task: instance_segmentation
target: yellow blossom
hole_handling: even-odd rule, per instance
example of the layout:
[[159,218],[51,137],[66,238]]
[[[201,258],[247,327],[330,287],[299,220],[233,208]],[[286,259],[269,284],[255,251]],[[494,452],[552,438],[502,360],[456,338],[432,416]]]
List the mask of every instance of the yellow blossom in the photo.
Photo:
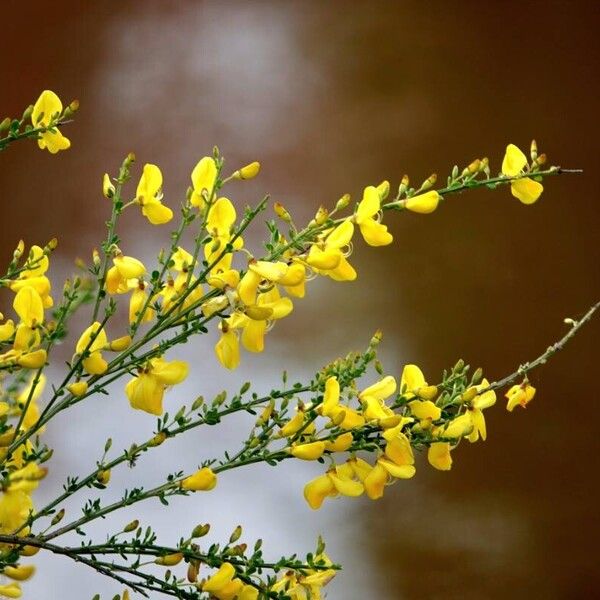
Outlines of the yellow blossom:
[[536,389],[528,383],[526,382],[522,384],[512,386],[504,396],[508,399],[507,410],[511,412],[517,406],[525,408],[530,401],[535,397]]
[[324,441],[317,441],[313,442],[294,445],[290,448],[290,452],[294,457],[305,460],[316,460],[322,456],[325,450],[326,445]]
[[186,362],[177,360],[168,362],[162,358],[156,358],[150,360],[142,371],[133,379],[126,384],[125,391],[132,408],[142,410],[151,414],[158,415],[163,414],[163,398],[166,387],[182,382],[188,376],[188,366]]
[[450,470],[452,465],[452,460],[450,452],[450,444],[445,442],[433,442],[428,449],[428,461],[433,467],[439,470]]
[[182,489],[193,491],[210,491],[217,485],[217,477],[209,467],[204,467],[195,473],[182,480],[181,485]]
[[220,338],[215,347],[215,353],[221,365],[228,369],[235,369],[239,364],[240,360],[239,341],[237,332],[231,329],[223,330]]
[[79,381],[68,385],[67,388],[70,393],[77,397],[83,396],[87,392],[88,388],[88,384],[84,381]]
[[[543,186],[538,182],[528,177],[512,180],[511,185],[511,194],[525,204],[532,204],[538,199],[543,191]],[[502,165],[502,173],[508,177],[514,177],[522,174],[524,169],[527,165],[527,159],[523,152],[514,144],[508,144]]]
[[193,190],[191,198],[191,205],[198,207],[203,208],[205,204],[205,197],[209,199],[214,190],[217,178],[217,167],[213,157],[203,157],[197,164],[193,170],[191,176],[193,186]]
[[[9,489],[0,495],[0,533],[6,534],[10,534],[21,527],[27,520],[31,511],[33,510],[33,504],[29,495],[21,490],[11,490]],[[21,534],[25,535],[25,530],[21,530]]]
[[[39,97],[34,106],[31,116],[32,123],[34,127],[49,127],[63,111],[63,106],[58,96],[53,92],[49,90],[44,90]],[[70,146],[70,140],[64,136],[58,128],[54,127],[53,130],[48,130],[39,134],[38,145],[41,149],[47,149],[50,153],[54,154],[61,150],[67,150]]]
[[336,281],[351,281],[357,278],[357,273],[348,261],[342,249],[349,247],[354,231],[354,224],[349,220],[345,220],[335,228],[326,233],[315,243],[310,248],[305,262],[317,273],[328,276]]
[[435,211],[441,198],[440,194],[436,190],[431,190],[419,195],[408,198],[404,201],[405,208],[413,212],[421,214],[429,214]]
[[128,281],[140,278],[147,271],[142,262],[133,257],[118,254],[113,259],[113,266],[108,270],[106,278],[106,289],[109,294],[123,294],[129,291]]
[[380,214],[381,206],[381,200],[380,191],[375,186],[369,186],[364,189],[363,197],[358,206],[355,216],[356,222],[366,243],[372,246],[378,246],[389,245],[393,240],[393,236],[388,232],[387,227],[374,218]]
[[251,163],[234,172],[235,173],[231,176],[236,179],[246,180],[251,179],[257,176],[260,170],[260,164],[257,160]]
[[17,566],[6,566],[3,571],[3,574],[12,579],[20,581],[24,581],[30,578],[34,574],[35,570],[35,565],[19,565]]
[[[106,333],[102,327],[101,323],[96,321],[85,330],[81,335],[76,346],[76,351],[79,355],[87,351],[88,355],[82,361],[83,368],[90,374],[100,375],[104,373],[109,366],[102,356],[101,351],[107,347],[108,341]],[[95,338],[91,342],[93,335]]]
[[20,586],[16,583],[9,583],[11,584],[0,585],[0,597],[11,598],[22,598],[22,592]]
[[154,225],[160,225],[169,222],[173,216],[173,211],[161,202],[163,196],[162,192],[163,176],[158,166],[151,164],[145,164],[143,170],[143,172],[137,187],[135,202],[141,206],[143,215]]

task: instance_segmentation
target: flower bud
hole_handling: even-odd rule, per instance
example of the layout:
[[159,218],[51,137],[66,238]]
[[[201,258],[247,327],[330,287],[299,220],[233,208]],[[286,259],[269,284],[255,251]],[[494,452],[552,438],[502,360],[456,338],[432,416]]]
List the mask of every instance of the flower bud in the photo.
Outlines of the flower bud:
[[154,563],[163,566],[174,566],[180,563],[183,559],[183,554],[180,552],[178,552],[155,558]]
[[232,177],[235,179],[248,180],[253,178],[257,176],[260,170],[260,162],[254,161],[235,172]]
[[273,206],[275,212],[277,216],[285,222],[290,223],[292,219],[289,213],[281,203],[275,202]]
[[60,509],[54,516],[51,521],[51,523],[53,526],[58,524],[64,517],[65,515],[65,511],[64,509]]
[[88,388],[88,384],[84,381],[79,381],[71,384],[67,386],[67,390],[74,396],[78,397],[82,396],[87,392]]
[[195,538],[202,537],[206,535],[207,535],[210,530],[210,524],[206,523],[207,524],[200,524],[196,526],[193,530],[190,537]]
[[110,482],[111,473],[110,469],[105,469],[107,470],[102,470],[98,472],[96,476],[96,480],[97,480],[99,484],[106,485]]
[[105,197],[109,199],[113,198],[116,190],[110,179],[110,177],[106,172],[103,177],[102,188],[102,192]]
[[139,526],[139,520],[135,519],[129,523],[123,528],[123,532],[128,533],[136,530]]
[[316,224],[320,226],[326,222],[329,216],[328,210],[324,207],[320,206],[315,215],[314,221],[315,219]]
[[351,198],[350,194],[346,193],[337,201],[335,208],[336,211],[341,210],[345,208],[350,204]]
[[131,336],[127,335],[116,339],[109,343],[109,350],[116,352],[121,352],[128,348],[131,344],[132,340]]

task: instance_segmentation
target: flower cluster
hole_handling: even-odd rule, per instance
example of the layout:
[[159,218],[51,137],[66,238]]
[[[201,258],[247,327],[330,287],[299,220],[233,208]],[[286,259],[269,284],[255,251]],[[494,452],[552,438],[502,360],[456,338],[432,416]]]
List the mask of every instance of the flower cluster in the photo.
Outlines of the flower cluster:
[[[204,553],[195,539],[208,534],[209,524],[200,525],[174,547],[159,545],[155,531],[134,521],[95,545],[84,527],[118,510],[154,497],[167,505],[171,496],[214,491],[221,473],[261,462],[273,465],[288,459],[316,461],[326,469],[303,488],[310,508],[318,509],[326,499],[340,496],[381,498],[387,486],[416,475],[415,453],[423,451],[434,469],[451,470],[453,450],[461,443],[487,440],[485,410],[497,403],[496,391],[507,386],[507,410],[527,406],[537,392],[526,375],[560,349],[599,308],[596,304],[580,321],[569,321],[572,330],[540,357],[499,382],[489,382],[478,368],[472,375],[461,360],[433,386],[417,365],[407,364],[399,378],[384,374],[374,352],[381,336],[376,334],[366,352],[332,362],[311,380],[275,389],[266,396],[249,395],[250,381],[231,399],[223,391],[210,402],[199,395],[189,407],[177,406],[172,417],[163,409],[165,391],[187,379],[192,362],[168,358],[170,350],[211,329],[218,336],[214,348],[217,362],[230,371],[240,365],[241,351],[262,353],[269,330],[294,311],[294,302],[305,297],[311,281],[321,276],[340,282],[354,281],[358,275],[350,259],[357,237],[373,248],[391,244],[394,237],[382,220],[386,211],[432,214],[447,196],[470,189],[507,186],[522,204],[533,204],[543,192],[542,178],[562,172],[557,166],[542,171],[546,158],[532,141],[529,160],[517,146],[508,144],[499,175],[492,177],[488,158],[476,159],[463,169],[454,167],[445,187],[437,188],[435,173],[414,188],[405,175],[393,196],[389,182],[366,186],[355,204],[346,193],[331,207],[320,206],[312,220],[301,229],[283,204],[275,201],[264,251],[251,251],[243,240],[247,228],[266,207],[266,198],[254,208],[237,206],[227,186],[256,177],[261,169],[256,160],[226,176],[219,149],[199,159],[190,174],[191,185],[179,207],[180,221],[153,265],[134,256],[117,234],[119,218],[125,210],[135,210],[153,226],[164,226],[174,220],[176,206],[163,195],[163,175],[157,164],[144,164],[134,190],[126,192],[135,167],[135,155],[127,155],[115,177],[103,174],[101,192],[112,208],[105,241],[92,254],[91,264],[77,263],[81,273],[65,283],[61,299],[54,301],[48,270],[56,241],[27,249],[20,240],[0,286],[9,290],[14,316],[6,319],[0,314],[0,467],[0,597],[20,598],[20,582],[32,576],[35,567],[19,561],[41,549],[70,556],[140,593],[163,592],[175,597],[256,600],[260,597],[320,600],[324,587],[340,568],[326,556],[322,543],[302,562],[294,556],[267,563],[263,558],[260,539],[249,554],[238,525],[227,545],[211,544]],[[114,456],[110,438],[92,473],[68,478],[61,494],[36,511],[31,495],[47,471],[44,465],[53,455],[40,436],[54,417],[124,378],[124,394],[132,408],[158,417],[154,434]],[[242,448],[219,459],[203,457],[194,472],[177,471],[153,488],[131,487],[113,504],[90,498],[82,507],[82,515],[63,525],[63,502],[85,488],[103,489],[111,483],[111,471],[124,463],[133,468],[140,457],[169,439],[197,427],[216,424],[237,411],[257,417]],[[17,139],[32,138],[52,154],[71,147],[62,130],[78,106],[74,101],[65,109],[55,93],[46,89],[20,119],[0,121],[0,151]],[[58,341],[73,350],[60,384],[46,387],[45,368]],[[75,531],[85,539],[79,548],[61,547],[50,541]],[[74,312],[87,307],[91,312],[71,340],[68,324]],[[361,380],[373,362],[378,380],[364,388]],[[162,578],[143,571],[147,564],[168,567]],[[188,564],[186,581],[171,571],[181,563]],[[200,565],[215,570],[201,578]],[[193,233],[193,243],[186,241],[185,233]]]

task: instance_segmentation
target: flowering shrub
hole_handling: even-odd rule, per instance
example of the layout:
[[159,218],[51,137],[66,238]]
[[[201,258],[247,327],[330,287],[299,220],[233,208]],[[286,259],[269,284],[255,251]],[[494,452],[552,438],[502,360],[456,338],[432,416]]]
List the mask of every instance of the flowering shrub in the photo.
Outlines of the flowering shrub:
[[[357,204],[346,193],[332,207],[320,207],[308,225],[299,228],[285,207],[275,202],[263,251],[251,250],[244,245],[244,231],[267,206],[267,199],[243,210],[223,194],[235,191],[234,183],[257,177],[261,168],[257,161],[228,174],[218,150],[200,159],[193,170],[185,202],[178,208],[163,199],[161,169],[152,163],[136,170],[134,155],[126,156],[117,175],[104,174],[101,189],[111,208],[106,238],[82,273],[65,282],[58,295],[47,274],[56,241],[28,247],[20,240],[0,284],[12,293],[13,318],[0,317],[0,445],[2,488],[0,499],[0,565],[5,582],[0,585],[1,597],[20,598],[21,583],[35,572],[30,558],[40,550],[64,555],[120,582],[125,588],[122,598],[155,592],[186,599],[253,600],[257,598],[317,599],[340,567],[328,558],[322,540],[309,556],[264,559],[261,539],[249,547],[239,526],[224,543],[204,547],[201,541],[211,526],[205,522],[184,533],[176,547],[162,544],[153,530],[135,521],[115,530],[114,519],[106,519],[107,540],[97,543],[86,532],[86,525],[153,497],[168,505],[170,497],[217,491],[221,474],[262,462],[275,466],[286,460],[315,461],[315,478],[305,484],[304,497],[313,510],[336,496],[381,498],[391,483],[415,476],[414,451],[424,451],[433,469],[450,470],[453,449],[464,440],[473,443],[486,440],[485,412],[497,402],[497,392],[506,389],[507,410],[526,406],[536,396],[527,374],[561,348],[597,310],[597,303],[580,320],[566,320],[570,330],[540,356],[493,383],[460,360],[440,376],[426,376],[417,365],[408,364],[398,376],[384,373],[376,355],[381,336],[378,331],[363,352],[352,353],[320,368],[308,382],[284,383],[264,397],[252,392],[248,382],[232,395],[222,392],[210,401],[200,396],[188,407],[169,399],[172,415],[164,411],[165,393],[188,377],[189,363],[168,357],[172,348],[217,327],[219,334],[214,357],[223,369],[236,369],[244,352],[263,352],[268,330],[293,312],[294,304],[305,296],[312,279],[321,276],[340,282],[357,279],[350,258],[353,242],[359,238],[372,247],[390,245],[394,239],[382,221],[383,213],[410,211],[424,215],[435,211],[448,196],[480,187],[507,188],[522,204],[534,204],[543,192],[542,179],[565,172],[561,167],[546,167],[546,158],[532,141],[529,158],[513,143],[507,146],[500,173],[493,176],[488,158],[476,159],[464,169],[454,167],[444,188],[436,188],[435,174],[414,188],[405,175],[394,195],[388,182],[367,186]],[[114,381],[124,380],[123,395],[134,409],[159,417],[153,437],[135,441],[123,453],[112,453],[110,438],[93,472],[68,478],[61,493],[45,506],[35,507],[31,495],[46,475],[52,454],[42,437],[56,415],[99,394]],[[250,430],[240,432],[241,448],[221,457],[206,457],[193,472],[176,471],[152,488],[133,487],[111,504],[88,498],[80,516],[65,524],[64,501],[82,490],[110,486],[111,472],[123,464],[134,467],[141,456],[174,437],[206,425],[216,425],[237,412],[253,415]],[[21,118],[0,122],[0,151],[19,138],[35,138],[40,148],[55,154],[71,147],[61,128],[78,109],[75,101],[65,109],[56,94],[46,90]],[[138,210],[149,226],[164,227],[175,219],[175,208],[181,213],[167,245],[149,267],[129,253],[117,234],[119,218],[125,210]],[[45,372],[58,341],[71,345],[74,354],[61,378],[48,387]],[[83,310],[88,324],[82,332],[69,330],[72,315]],[[75,530],[83,537],[80,546],[61,545],[61,537]],[[194,247],[184,248],[181,239],[187,230],[195,233]],[[124,310],[129,320],[125,330],[114,317]]]

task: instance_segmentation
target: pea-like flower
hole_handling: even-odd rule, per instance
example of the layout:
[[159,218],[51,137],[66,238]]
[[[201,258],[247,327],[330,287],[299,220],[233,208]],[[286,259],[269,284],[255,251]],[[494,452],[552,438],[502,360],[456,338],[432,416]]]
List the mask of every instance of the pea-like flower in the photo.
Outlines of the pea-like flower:
[[[524,204],[531,204],[537,201],[543,191],[542,184],[528,177],[522,177],[511,182],[511,191],[512,195]],[[514,177],[523,173],[524,169],[527,165],[527,159],[524,153],[514,144],[508,144],[502,165],[502,172],[505,176]]]
[[186,362],[177,360],[168,362],[162,358],[156,358],[150,360],[137,376],[126,384],[125,391],[132,408],[137,409],[156,415],[161,415],[163,411],[163,396],[167,387],[181,382],[188,376],[188,366]]
[[[44,90],[39,97],[34,106],[31,116],[32,123],[34,127],[41,127],[45,128],[50,127],[63,112],[63,106],[61,101],[55,93],[49,90]],[[39,134],[38,145],[41,149],[47,149],[50,153],[55,154],[60,151],[68,149],[71,145],[70,140],[63,135],[59,129],[55,127],[51,128]]]
[[149,221],[152,225],[160,225],[169,222],[173,217],[173,211],[162,203],[163,193],[162,194],[163,176],[158,166],[151,164],[145,164],[143,170],[143,172],[137,187],[135,202],[141,206],[142,213]]

